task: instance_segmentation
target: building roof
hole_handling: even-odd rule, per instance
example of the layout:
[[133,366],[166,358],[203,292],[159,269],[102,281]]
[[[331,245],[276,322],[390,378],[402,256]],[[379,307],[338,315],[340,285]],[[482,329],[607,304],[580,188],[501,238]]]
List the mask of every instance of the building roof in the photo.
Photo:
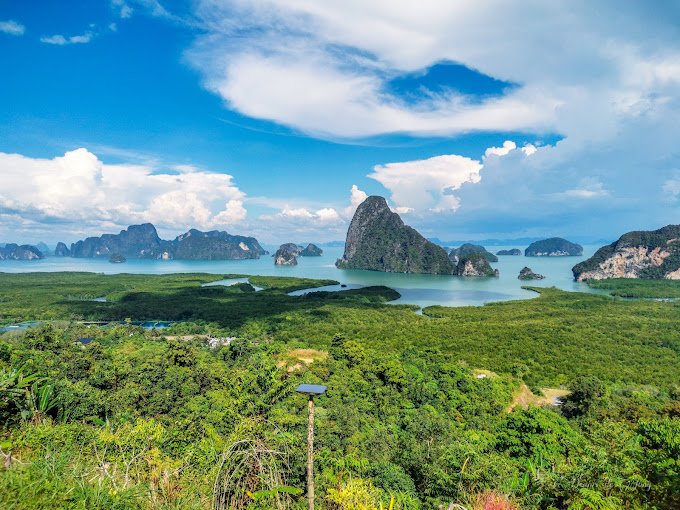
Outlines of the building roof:
[[296,392],[312,396],[321,395],[326,392],[327,386],[319,385],[305,384],[301,384],[296,388]]

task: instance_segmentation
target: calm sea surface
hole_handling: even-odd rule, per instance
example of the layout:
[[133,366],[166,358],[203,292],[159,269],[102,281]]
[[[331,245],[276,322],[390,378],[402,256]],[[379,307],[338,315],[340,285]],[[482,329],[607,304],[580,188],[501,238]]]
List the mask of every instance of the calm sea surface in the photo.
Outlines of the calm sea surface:
[[[130,260],[122,264],[113,264],[104,259],[82,259],[50,257],[37,261],[0,261],[0,272],[16,273],[20,272],[83,271],[111,274],[120,273],[156,274],[195,272],[217,274],[234,274],[276,276],[293,276],[336,280],[351,287],[377,285],[383,285],[396,289],[403,297],[394,303],[407,303],[421,306],[440,305],[452,306],[479,305],[490,302],[537,297],[535,293],[521,289],[522,285],[545,287],[553,286],[570,291],[591,292],[587,286],[573,281],[571,266],[592,255],[599,245],[584,245],[584,257],[545,257],[499,256],[499,262],[491,265],[500,271],[500,278],[468,278],[449,276],[394,274],[357,270],[339,270],[334,265],[335,260],[342,256],[343,248],[324,248],[324,255],[320,257],[299,257],[297,266],[287,267],[275,266],[271,256],[264,256],[256,260],[224,261],[176,261]],[[517,277],[520,269],[526,265],[547,278],[530,282],[521,282]],[[487,248],[494,253],[500,249],[519,248],[523,250],[525,246],[495,246]],[[273,252],[272,247],[266,248]]]

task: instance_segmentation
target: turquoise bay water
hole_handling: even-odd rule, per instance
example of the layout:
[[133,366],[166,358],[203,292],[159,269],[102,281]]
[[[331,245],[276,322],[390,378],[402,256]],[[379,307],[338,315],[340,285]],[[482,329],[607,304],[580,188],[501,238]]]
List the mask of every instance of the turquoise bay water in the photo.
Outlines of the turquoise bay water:
[[[322,257],[299,257],[297,266],[275,266],[271,256],[264,256],[256,260],[224,261],[191,261],[129,260],[123,264],[113,264],[104,259],[80,259],[51,257],[36,261],[0,261],[0,272],[15,273],[19,272],[82,271],[110,274],[124,273],[147,274],[161,274],[195,272],[218,274],[234,274],[276,276],[292,276],[336,280],[353,288],[372,285],[382,285],[394,288],[403,296],[393,303],[418,305],[422,307],[433,305],[457,306],[480,305],[489,302],[533,298],[536,294],[521,288],[524,284],[539,287],[556,287],[569,291],[593,292],[585,284],[574,282],[570,268],[578,262],[592,255],[599,246],[585,245],[583,257],[545,257],[499,256],[499,262],[491,265],[500,271],[499,278],[469,278],[449,276],[399,274],[357,270],[339,270],[334,265],[335,260],[342,256],[343,248],[325,248]],[[517,279],[519,271],[524,265],[547,277],[543,280],[524,282]],[[524,246],[495,246],[487,248],[494,253],[501,249],[520,248]]]

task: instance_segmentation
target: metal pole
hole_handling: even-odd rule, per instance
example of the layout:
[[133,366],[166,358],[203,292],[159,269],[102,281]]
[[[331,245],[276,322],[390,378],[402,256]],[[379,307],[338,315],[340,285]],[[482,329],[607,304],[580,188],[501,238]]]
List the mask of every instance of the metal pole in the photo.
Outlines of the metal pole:
[[308,419],[307,450],[307,482],[308,504],[308,510],[314,510],[314,485],[313,462],[313,451],[314,429],[314,405],[313,398],[311,395],[308,402]]

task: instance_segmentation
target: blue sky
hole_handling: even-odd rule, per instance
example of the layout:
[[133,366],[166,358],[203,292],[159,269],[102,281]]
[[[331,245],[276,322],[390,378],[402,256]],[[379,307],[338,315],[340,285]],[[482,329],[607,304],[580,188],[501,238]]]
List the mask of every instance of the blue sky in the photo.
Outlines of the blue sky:
[[355,206],[368,194],[383,194],[406,221],[430,236],[449,239],[562,235],[584,240],[616,237],[627,230],[657,227],[680,220],[680,162],[677,121],[680,105],[679,11],[659,2],[639,11],[636,2],[618,2],[593,13],[586,2],[527,2],[510,12],[499,2],[456,4],[427,0],[415,7],[411,2],[307,1],[133,0],[0,2],[0,103],[0,241],[68,240],[118,230],[132,223],[152,221],[167,238],[193,227],[254,235],[266,242],[342,240]]

